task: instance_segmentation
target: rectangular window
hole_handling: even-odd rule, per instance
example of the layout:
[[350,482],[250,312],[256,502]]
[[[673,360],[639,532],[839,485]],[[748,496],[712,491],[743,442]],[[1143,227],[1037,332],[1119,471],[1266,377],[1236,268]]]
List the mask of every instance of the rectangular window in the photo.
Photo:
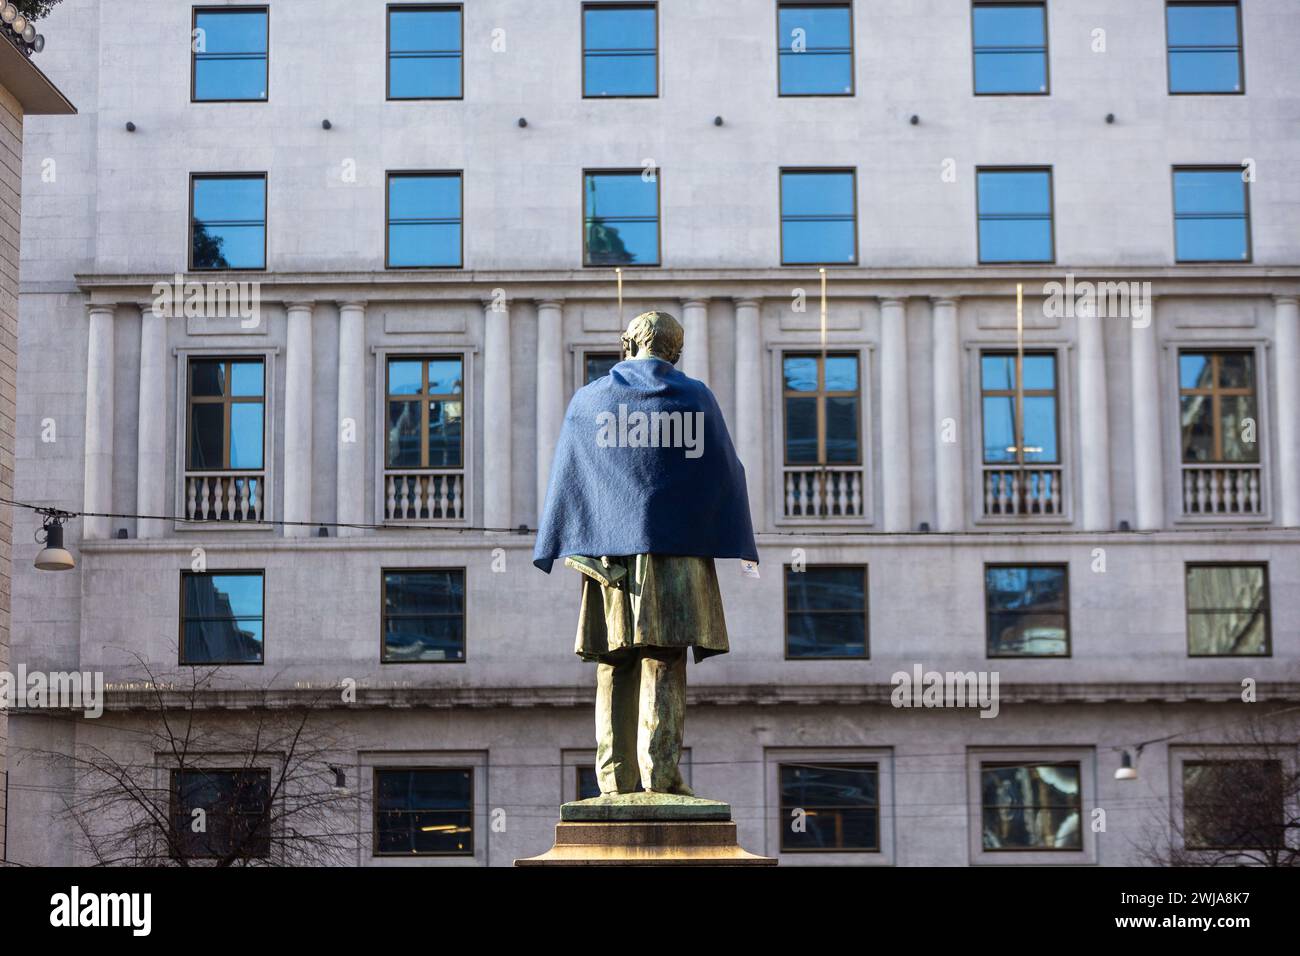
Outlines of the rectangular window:
[[589,3],[583,5],[583,97],[657,97],[657,8],[655,4]]
[[621,356],[616,352],[589,352],[584,354],[584,362],[585,384],[589,384],[607,375],[620,360]]
[[188,419],[189,426],[187,467],[189,471],[261,471],[264,466],[264,364],[262,358],[212,358],[190,358],[188,370]]
[[266,101],[268,86],[268,12],[266,7],[250,8],[238,7],[216,8],[195,7],[193,11],[192,58],[192,101]]
[[[787,823],[781,827],[781,852],[836,851],[880,851],[880,833],[879,769],[876,763],[854,764],[827,764],[780,764],[778,769],[780,789],[781,819]],[[799,832],[787,824],[797,816],[804,821],[805,827]]]
[[392,569],[381,571],[382,638],[381,659],[384,663],[465,661],[465,612],[464,571],[459,569]]
[[235,572],[182,572],[180,606],[181,627],[180,644],[180,663],[184,665],[223,665],[260,664],[264,662],[263,610],[264,584],[262,571],[239,571]]
[[386,465],[391,468],[460,469],[463,465],[463,359],[458,356],[392,357],[387,362],[387,398]]
[[1287,822],[1285,816],[1287,788],[1281,762],[1277,760],[1215,760],[1211,761],[1185,761],[1182,766],[1184,847],[1195,850],[1276,849],[1286,845]]
[[785,463],[790,464],[856,464],[861,462],[860,436],[860,396],[857,354],[831,354],[824,356],[817,354],[784,354],[783,359],[783,388],[785,435]]
[[1270,615],[1267,564],[1204,565],[1188,564],[1186,568],[1187,619],[1189,656],[1269,656],[1271,652]]
[[1054,249],[1051,171],[1045,168],[1016,169],[1002,168],[979,168],[977,172],[978,237],[980,263],[1026,262],[1054,262]]
[[1175,168],[1173,172],[1174,202],[1175,253],[1177,262],[1249,261],[1251,257],[1249,222],[1248,188],[1242,167],[1215,167]]
[[1056,463],[1060,462],[1057,437],[1058,402],[1057,393],[1056,358],[1055,353],[1025,353],[1020,361],[1015,352],[983,352],[981,356],[981,393],[983,417],[983,459],[986,464]]
[[867,568],[863,566],[810,566],[798,571],[791,566],[785,567],[786,655],[788,659],[832,658],[864,658],[868,657]]
[[434,768],[422,769],[376,768],[374,787],[374,856],[472,856],[474,851],[473,834],[473,771],[469,768]]
[[1259,461],[1258,420],[1253,351],[1180,351],[1179,356],[1179,388],[1182,455],[1184,463],[1255,463]]
[[987,655],[991,657],[1044,657],[1069,655],[1069,630],[1068,569],[1066,565],[985,565]]
[[779,93],[783,96],[803,96],[812,95],[841,96],[853,94],[853,46],[852,7],[850,3],[811,3],[792,2],[778,4],[778,45]]
[[408,99],[456,99],[462,96],[463,68],[462,8],[458,5],[418,6],[401,5],[388,7],[388,95],[389,100]]
[[584,266],[612,265],[658,265],[660,258],[658,169],[647,171],[637,170],[584,171]]
[[266,178],[264,174],[197,174],[191,177],[190,265],[193,270],[260,270],[266,267]]
[[1169,2],[1166,11],[1169,93],[1174,94],[1193,94],[1216,93],[1238,94],[1244,92],[1244,77],[1241,36],[1240,4],[1235,2]]
[[782,265],[827,264],[852,264],[857,262],[856,205],[855,170],[782,169],[780,175],[781,249]]
[[1080,766],[1078,762],[1044,764],[1015,764],[981,763],[980,768],[982,800],[982,847],[986,851],[1083,850],[1081,809]]
[[[172,858],[182,860],[219,859],[227,861],[266,859],[270,854],[272,817],[270,770],[239,769],[171,770],[170,815],[172,831]],[[205,827],[201,832],[194,832],[195,810],[202,810]]]
[[1046,8],[1044,3],[1028,3],[976,2],[972,9],[972,25],[974,72],[974,91],[976,95],[1048,94],[1048,70]]
[[387,185],[388,191],[386,233],[387,237],[386,264],[387,268],[462,267],[462,175],[458,172],[416,173],[388,173]]

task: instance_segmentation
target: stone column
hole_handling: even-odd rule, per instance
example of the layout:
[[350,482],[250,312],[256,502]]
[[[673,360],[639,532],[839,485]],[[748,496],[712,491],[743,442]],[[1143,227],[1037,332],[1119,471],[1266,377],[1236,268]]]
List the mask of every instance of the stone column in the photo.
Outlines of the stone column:
[[[136,465],[137,493],[136,512],[143,515],[161,515],[169,513],[165,490],[167,473],[165,424],[167,420],[166,393],[166,317],[153,308],[152,302],[141,306],[140,360],[138,388],[137,458]],[[137,524],[137,538],[157,538],[165,535],[166,521],[139,517]]]
[[959,332],[956,298],[934,298],[932,302],[932,357],[936,503],[936,530],[942,532],[960,531],[965,527],[964,462],[962,439],[964,431]]
[[[112,484],[114,445],[114,307],[110,305],[91,305],[89,311],[86,398],[84,483],[84,510],[88,512],[108,512],[112,510]],[[82,536],[86,539],[102,539],[111,537],[112,518],[87,516],[83,519]]]
[[881,404],[883,525],[886,531],[909,531],[911,526],[911,480],[907,335],[906,330],[906,301],[902,299],[883,299],[881,303],[881,352],[880,356]]
[[1131,401],[1133,437],[1133,467],[1135,487],[1135,527],[1140,530],[1160,529],[1164,523],[1163,472],[1165,449],[1161,440],[1158,350],[1155,316],[1156,303],[1153,299],[1145,325],[1131,324],[1130,346]]
[[[336,522],[358,524],[365,521],[365,469],[367,461],[365,435],[365,328],[366,306],[364,302],[341,302],[339,306],[339,323],[337,420],[334,424],[337,446],[336,483]],[[360,529],[339,527],[336,531],[340,537],[360,534]],[[375,454],[382,458],[384,453],[380,434]],[[382,511],[375,516],[375,523],[382,522],[384,518]]]
[[484,471],[482,484],[484,500],[483,523],[487,528],[506,529],[511,527],[512,420],[510,328],[508,304],[484,300],[484,399],[483,403]]
[[700,299],[687,299],[682,302],[683,311],[682,320],[685,335],[683,355],[679,367],[686,375],[708,383],[709,374],[708,301]]
[[1102,319],[1096,316],[1079,316],[1076,321],[1077,330],[1079,383],[1078,389],[1081,461],[1081,523],[1084,530],[1107,530],[1111,527],[1110,468],[1107,390]]
[[1276,383],[1277,405],[1277,440],[1280,507],[1278,511],[1283,527],[1300,527],[1300,377],[1300,318],[1300,301],[1294,296],[1277,296],[1275,300],[1275,350],[1273,379]]
[[[309,302],[296,302],[287,304],[286,361],[284,415],[284,490],[283,520],[287,522],[307,522],[311,520],[312,452],[312,391],[313,379],[312,332],[313,304]],[[282,527],[284,536],[307,536],[312,530],[307,524],[286,524]]]
[[536,514],[539,522],[544,508],[552,463],[562,426],[566,407],[566,396],[564,386],[564,360],[562,300],[542,300],[537,303],[537,322],[538,330],[536,362],[537,366],[536,397]]
[[764,356],[759,301],[750,299],[737,299],[735,303],[735,438],[737,452],[744,466],[752,521],[755,531],[765,526],[765,491],[767,484],[763,434],[764,424]]

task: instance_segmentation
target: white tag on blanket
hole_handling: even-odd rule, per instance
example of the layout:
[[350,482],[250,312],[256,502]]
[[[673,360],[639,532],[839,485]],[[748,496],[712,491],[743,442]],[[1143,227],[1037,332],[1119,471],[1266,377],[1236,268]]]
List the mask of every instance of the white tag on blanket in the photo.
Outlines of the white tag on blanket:
[[746,560],[742,560],[742,571],[745,576],[758,579],[760,576],[757,562]]

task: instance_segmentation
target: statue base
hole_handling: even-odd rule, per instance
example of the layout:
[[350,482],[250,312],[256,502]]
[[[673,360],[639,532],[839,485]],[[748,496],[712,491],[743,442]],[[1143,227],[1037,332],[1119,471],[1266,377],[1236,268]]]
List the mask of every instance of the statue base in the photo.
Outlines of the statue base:
[[554,847],[542,856],[515,860],[515,866],[775,866],[778,860],[751,854],[739,846],[729,804],[676,794],[643,793],[608,795],[562,804]]

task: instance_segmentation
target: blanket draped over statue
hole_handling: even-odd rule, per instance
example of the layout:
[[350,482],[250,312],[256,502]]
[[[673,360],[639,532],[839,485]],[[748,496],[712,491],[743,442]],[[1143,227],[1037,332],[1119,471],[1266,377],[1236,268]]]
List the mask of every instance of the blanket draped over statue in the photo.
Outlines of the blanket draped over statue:
[[533,563],[548,574],[555,559],[571,555],[608,556],[655,554],[759,560],[752,530],[744,473],[716,400],[706,385],[687,376],[660,358],[621,361],[605,376],[579,390],[569,405],[554,458]]

